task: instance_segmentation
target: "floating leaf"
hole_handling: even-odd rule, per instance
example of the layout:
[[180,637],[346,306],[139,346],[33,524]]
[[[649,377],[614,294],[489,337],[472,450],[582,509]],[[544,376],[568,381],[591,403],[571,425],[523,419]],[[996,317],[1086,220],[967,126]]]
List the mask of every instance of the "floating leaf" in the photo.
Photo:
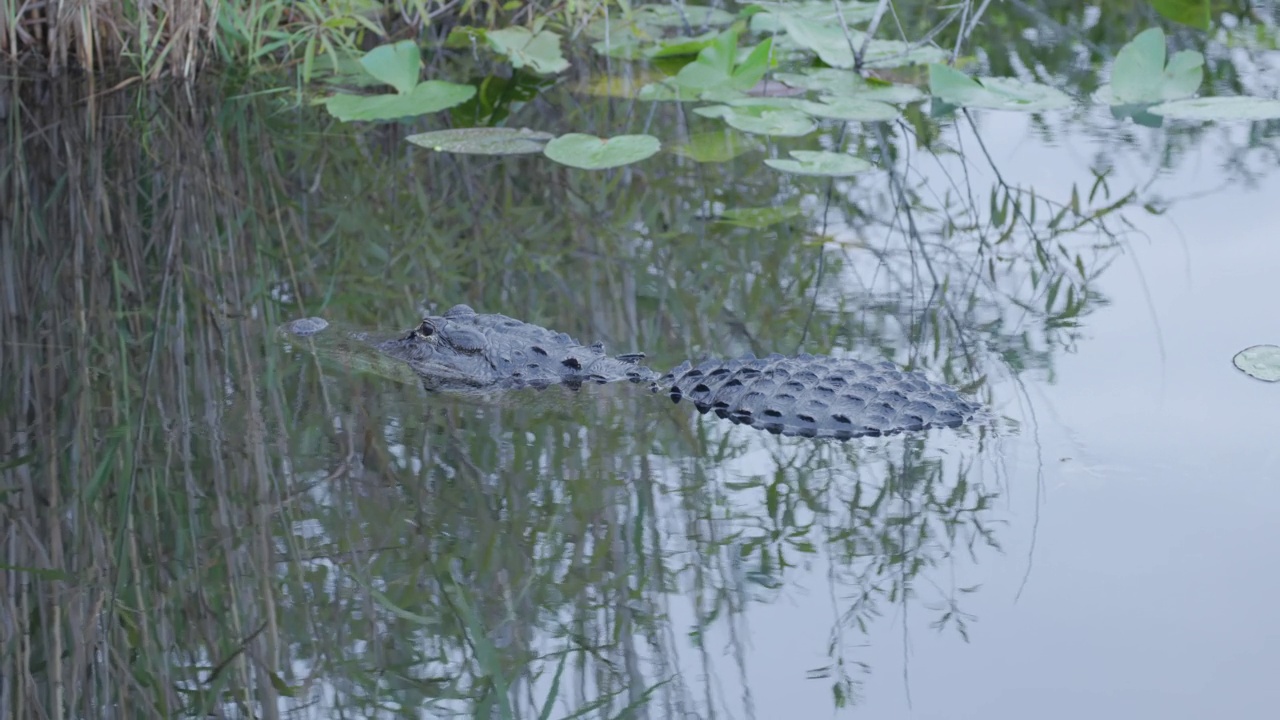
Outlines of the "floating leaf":
[[755,97],[738,95],[737,97],[730,97],[720,102],[735,107],[749,107],[799,110],[806,102],[797,98],[783,97]]
[[893,121],[901,115],[896,107],[880,102],[855,98],[827,96],[820,98],[821,102],[801,101],[797,108],[815,117],[862,122]]
[[771,108],[767,106],[745,107],[736,108],[726,105],[716,105],[694,109],[694,113],[707,117],[724,119],[730,126],[749,133],[777,136],[803,136],[813,131],[817,126],[809,116],[796,110]]
[[1159,28],[1151,28],[1141,33],[1120,49],[1113,64],[1111,84],[1100,89],[1096,97],[1110,105],[1140,105],[1185,98],[1194,95],[1203,80],[1204,56],[1197,51],[1183,51],[1175,54],[1166,67],[1166,44],[1164,32]]
[[420,51],[413,41],[407,40],[377,47],[365,54],[360,60],[361,64],[370,75],[380,81],[395,88],[401,94],[409,93],[417,85],[420,78]]
[[679,37],[662,41],[644,53],[646,57],[653,58],[681,57],[686,56],[696,56],[704,49],[713,44],[720,34],[715,32],[709,32],[695,37]]
[[1210,0],[1150,0],[1151,6],[1164,17],[1179,23],[1204,31],[1210,30],[1212,24]]
[[[863,59],[863,67],[884,69],[926,65],[948,62],[949,56],[947,52],[931,45],[922,45],[890,40],[873,40],[867,44],[866,54]],[[859,32],[858,41],[860,45],[864,36]]]
[[684,88],[697,91],[703,91],[715,88],[728,88],[744,91],[754,86],[768,70],[772,42],[767,40],[757,45],[740,65],[735,65],[738,34],[736,30],[730,30],[723,33],[699,52],[696,60],[684,66],[675,77],[675,83]]
[[1268,345],[1258,345],[1246,349],[1236,354],[1233,358],[1233,364],[1241,371],[1260,380],[1271,382],[1280,382],[1280,346]]
[[1148,109],[1151,113],[1175,119],[1209,121],[1238,120],[1254,121],[1263,120],[1280,119],[1280,100],[1241,96],[1228,96],[1177,100],[1153,106]]
[[440,81],[427,81],[416,86],[408,94],[388,94],[368,96],[340,94],[325,98],[324,102],[331,114],[342,121],[363,120],[388,120],[436,112],[461,104],[476,94],[476,87]]
[[778,73],[774,75],[775,79],[792,87],[818,91],[824,94],[842,97],[855,97],[861,99],[893,104],[905,104],[922,100],[928,96],[922,91],[911,85],[895,84],[862,78],[857,72],[832,68],[810,68],[801,73]]
[[1036,83],[1030,83],[1008,78],[990,78],[974,79],[946,65],[932,64],[929,70],[931,90],[935,98],[954,106],[1033,112],[1067,107],[1072,104],[1070,97],[1055,88]]
[[[792,40],[802,47],[816,53],[823,62],[835,68],[851,68],[855,67],[854,48],[861,49],[866,39],[865,33],[850,30],[847,34],[838,23],[820,22],[789,14],[778,15],[781,26]],[[885,68],[942,62],[948,57],[945,52],[931,46],[914,46],[903,42],[872,39],[866,43],[866,53],[862,60],[865,67]]]
[[536,72],[550,74],[561,72],[569,67],[569,63],[562,55],[559,34],[545,30],[534,33],[523,27],[512,27],[499,30],[486,32],[486,37],[491,46],[498,52],[508,57],[516,68],[528,67]]
[[543,152],[546,141],[555,138],[554,134],[521,128],[485,127],[444,130],[410,135],[405,139],[410,142],[440,152],[492,155],[525,154]]
[[564,165],[584,169],[603,169],[621,166],[644,160],[658,152],[662,146],[657,138],[649,135],[624,135],[606,139],[584,134],[572,133],[556,138],[547,143],[543,153],[549,158]]
[[775,169],[788,173],[813,176],[842,177],[858,174],[876,168],[873,164],[861,158],[848,154],[825,151],[808,151],[798,150],[789,152],[794,159],[765,159],[765,164]]
[[727,162],[743,154],[761,149],[759,142],[743,134],[725,130],[692,134],[686,143],[670,148],[673,153],[703,163],[720,163]]
[[838,3],[831,0],[812,0],[807,2],[756,2],[752,4],[766,11],[753,16],[751,22],[751,29],[758,33],[774,33],[783,29],[780,25],[780,16],[788,16],[826,23],[838,24],[841,19],[850,26],[868,21],[875,15],[876,3],[870,2],[847,1]]
[[726,103],[726,104],[743,100],[750,99],[747,94],[739,90],[725,86],[727,87],[714,88],[704,91],[699,95],[699,99],[708,102]]
[[775,206],[750,208],[737,208],[724,210],[714,222],[741,227],[756,229],[767,227],[802,215],[802,209],[796,205]]
[[[316,57],[312,77],[322,83],[347,87],[373,88],[388,84],[372,76],[362,62],[363,56],[340,54],[332,56],[328,53],[322,53]],[[414,82],[418,79],[415,73]]]
[[808,21],[802,17],[789,14],[780,14],[776,16],[780,31],[785,31],[792,40],[802,47],[814,52],[828,65],[839,68],[854,68],[854,58],[850,43],[850,38],[838,24],[827,24]]

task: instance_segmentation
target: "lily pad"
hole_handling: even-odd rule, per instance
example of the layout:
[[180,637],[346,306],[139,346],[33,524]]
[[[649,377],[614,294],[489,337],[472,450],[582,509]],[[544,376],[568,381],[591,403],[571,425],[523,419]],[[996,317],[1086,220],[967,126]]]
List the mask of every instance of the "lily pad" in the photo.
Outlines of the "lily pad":
[[312,72],[312,79],[322,83],[341,87],[376,88],[387,84],[372,76],[362,63],[362,56],[354,56],[343,54],[331,56],[326,52],[316,56]]
[[1212,10],[1213,2],[1209,0],[1150,0],[1150,5],[1163,16],[1169,19],[1206,32],[1212,28]]
[[1111,84],[1100,89],[1096,97],[1110,105],[1140,105],[1187,98],[1195,94],[1203,79],[1204,55],[1195,51],[1182,51],[1175,54],[1166,65],[1166,42],[1164,32],[1159,28],[1151,28],[1139,34],[1119,51],[1113,66]]
[[768,70],[772,43],[769,39],[756,46],[742,63],[736,63],[738,34],[736,30],[729,30],[719,35],[714,41],[699,52],[696,60],[683,67],[675,77],[676,84],[683,88],[700,91],[726,87],[743,91],[753,88]]
[[911,85],[895,84],[879,81],[869,81],[853,71],[833,68],[812,68],[800,73],[776,73],[774,79],[793,87],[817,91],[827,95],[842,97],[855,97],[860,99],[892,104],[905,104],[925,99],[927,95],[918,88]]
[[694,109],[695,113],[704,117],[721,118],[732,127],[750,133],[774,136],[796,137],[806,135],[816,129],[817,125],[809,116],[796,110],[775,108],[764,106],[731,107],[725,104]]
[[342,121],[365,120],[389,120],[435,112],[459,105],[475,95],[476,87],[469,85],[463,85],[441,81],[427,81],[416,86],[408,93],[401,94],[363,95],[339,94],[327,98],[323,101],[331,114]]
[[811,176],[840,177],[850,176],[875,169],[873,164],[861,158],[851,155],[826,151],[808,151],[798,150],[789,152],[794,159],[765,159],[765,164],[775,169],[788,173]]
[[403,94],[411,92],[420,79],[421,58],[419,49],[413,41],[406,40],[392,44],[380,46],[368,52],[360,59],[360,63],[368,74],[379,81],[395,88],[398,93]]
[[784,29],[781,25],[781,17],[787,16],[822,22],[838,23],[841,18],[850,26],[870,21],[875,13],[877,3],[852,0],[840,1],[838,12],[835,0],[811,0],[806,2],[756,2],[752,4],[766,11],[752,16],[751,29],[758,33],[773,33]]
[[569,67],[569,63],[562,55],[559,34],[544,29],[536,33],[522,27],[512,27],[499,30],[486,32],[485,36],[491,46],[498,52],[508,57],[515,68],[528,67],[536,72],[547,74],[559,73]]
[[1149,107],[1148,111],[1154,114],[1176,119],[1208,121],[1241,120],[1251,121],[1280,119],[1280,100],[1259,98],[1247,96],[1228,96],[1176,100]]
[[797,108],[815,117],[860,122],[881,122],[896,120],[901,112],[895,107],[885,103],[857,98],[826,96],[819,102],[801,101]]
[[622,166],[643,160],[657,153],[661,147],[660,141],[655,137],[648,135],[626,135],[609,138],[601,138],[586,134],[570,133],[554,139],[547,143],[543,153],[550,159],[565,165],[582,169],[603,169]]
[[1236,354],[1233,358],[1233,363],[1238,369],[1255,378],[1269,382],[1280,382],[1280,346],[1268,345],[1258,345],[1246,349]]
[[930,88],[935,98],[954,106],[1030,112],[1035,112],[1072,106],[1071,97],[1056,89],[1042,84],[1025,82],[1014,79],[994,77],[975,79],[946,65],[934,64],[929,67]]
[[673,57],[694,56],[698,55],[701,51],[715,42],[720,33],[709,32],[695,37],[679,37],[661,41],[656,45],[651,47],[644,52],[645,56],[653,59]]
[[[739,108],[751,107],[781,109],[800,109],[806,102],[797,98],[783,97],[772,97],[766,96],[758,97],[739,95],[735,97],[728,97],[720,101],[724,104]],[[703,99],[708,99],[705,94]]]
[[[867,45],[866,53],[863,59],[863,67],[868,68],[888,69],[944,63],[948,60],[949,54],[940,48],[930,45],[914,44],[900,41],[872,39]],[[856,41],[860,44],[863,36],[860,32]]]
[[554,134],[522,128],[483,127],[479,128],[463,128],[422,133],[408,136],[406,141],[440,152],[492,155],[530,154],[542,152],[547,141],[554,138]]
[[[812,20],[791,14],[782,14],[778,16],[780,26],[795,43],[817,54],[822,61],[831,67],[849,69],[855,66],[854,48],[862,48],[867,36],[863,33],[851,30],[847,35],[838,23]],[[865,67],[889,68],[942,62],[946,60],[948,54],[937,48],[926,45],[912,45],[904,42],[873,39],[866,43],[866,52],[862,60]]]
[[727,104],[734,103],[739,101],[751,99],[747,94],[734,88],[725,86],[726,87],[713,88],[700,93],[699,98],[704,101]]

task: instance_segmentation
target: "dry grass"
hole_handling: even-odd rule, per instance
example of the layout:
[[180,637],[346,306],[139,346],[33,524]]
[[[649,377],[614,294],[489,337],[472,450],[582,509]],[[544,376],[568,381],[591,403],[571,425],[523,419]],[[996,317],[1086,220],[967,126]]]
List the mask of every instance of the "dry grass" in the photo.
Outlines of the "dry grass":
[[56,76],[71,69],[92,69],[154,80],[163,77],[192,78],[210,64],[280,65],[321,54],[367,46],[392,36],[417,36],[430,27],[440,36],[451,26],[461,22],[494,26],[554,13],[579,19],[600,10],[605,0],[582,3],[528,3],[511,12],[498,3],[473,0],[399,0],[390,3],[379,0],[101,0],[7,0],[0,11],[0,56]]
[[6,3],[0,17],[0,52],[15,61],[40,64],[53,75],[74,68],[86,68],[115,70],[132,66],[144,78],[153,79],[166,72],[177,77],[190,77],[209,59],[222,3],[217,0],[160,0],[156,2],[134,2],[91,0],[15,0]]

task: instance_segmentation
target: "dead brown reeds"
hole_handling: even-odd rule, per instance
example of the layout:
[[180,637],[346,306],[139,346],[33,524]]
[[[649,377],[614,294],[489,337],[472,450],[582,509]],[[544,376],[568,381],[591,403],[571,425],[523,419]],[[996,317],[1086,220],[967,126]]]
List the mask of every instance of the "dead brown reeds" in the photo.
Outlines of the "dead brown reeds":
[[0,16],[0,53],[13,61],[42,65],[44,70],[55,75],[74,68],[100,70],[130,69],[146,79],[155,79],[164,74],[179,77],[190,77],[211,58],[221,2],[200,0],[159,0],[135,3],[118,0],[15,0],[5,4]]

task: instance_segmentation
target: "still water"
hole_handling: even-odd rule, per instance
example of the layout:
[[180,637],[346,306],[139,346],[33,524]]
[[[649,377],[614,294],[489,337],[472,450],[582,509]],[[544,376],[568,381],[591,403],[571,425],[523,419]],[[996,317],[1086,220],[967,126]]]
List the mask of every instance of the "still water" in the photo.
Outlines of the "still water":
[[[748,136],[680,110],[551,90],[513,109],[516,124],[608,134],[648,130],[672,145],[707,132],[744,153],[704,164],[672,152],[607,174],[565,169],[539,157],[483,158],[432,153],[402,142],[418,125],[348,126],[277,100],[235,95],[191,106],[156,93],[79,105],[46,87],[20,105],[12,127],[29,129],[7,172],[4,286],[5,579],[17,600],[5,609],[5,707],[29,707],[17,687],[58,687],[67,706],[84,709],[128,685],[141,716],[503,716],[546,716],[987,718],[1271,717],[1280,700],[1272,669],[1280,665],[1275,507],[1280,504],[1280,390],[1235,371],[1229,359],[1248,345],[1280,342],[1276,287],[1280,188],[1274,123],[1132,125],[1094,106],[1037,115],[978,111],[942,122],[911,111],[899,123],[827,128],[816,143],[847,142],[881,169],[849,179],[800,178],[766,170],[760,161],[812,143]],[[309,315],[392,333],[459,302],[552,327],[621,352],[642,349],[659,371],[688,358],[806,350],[894,360],[971,390],[1000,419],[985,425],[839,443],[778,437],[704,417],[631,385],[472,398],[427,393],[410,379],[331,362],[278,341],[277,324]]]

